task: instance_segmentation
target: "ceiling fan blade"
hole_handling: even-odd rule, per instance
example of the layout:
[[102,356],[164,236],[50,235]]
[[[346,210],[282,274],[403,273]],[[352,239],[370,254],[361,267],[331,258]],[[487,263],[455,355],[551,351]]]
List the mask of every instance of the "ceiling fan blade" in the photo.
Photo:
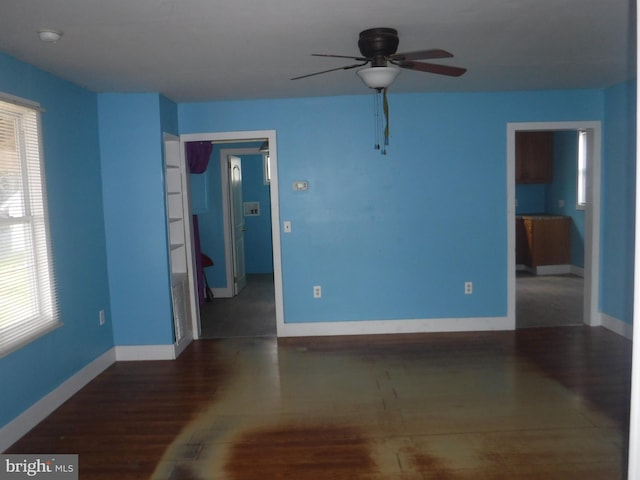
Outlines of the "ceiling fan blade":
[[467,70],[466,68],[428,63],[407,61],[397,62],[399,61],[392,61],[392,63],[402,68],[443,75],[455,77],[458,77],[464,74]]
[[425,50],[410,52],[392,54],[389,58],[391,60],[403,61],[422,60],[442,58],[451,58],[454,56],[451,53],[441,49],[432,49],[428,50]]
[[313,56],[325,57],[336,58],[344,58],[353,59],[359,61],[367,61],[368,59],[363,57],[347,56],[342,55],[324,54],[310,54]]
[[366,65],[369,61],[364,61],[366,62],[346,66],[334,68],[305,75],[299,76],[292,78],[291,79],[291,80],[295,80],[305,78],[330,72],[340,70],[346,70],[355,68]]

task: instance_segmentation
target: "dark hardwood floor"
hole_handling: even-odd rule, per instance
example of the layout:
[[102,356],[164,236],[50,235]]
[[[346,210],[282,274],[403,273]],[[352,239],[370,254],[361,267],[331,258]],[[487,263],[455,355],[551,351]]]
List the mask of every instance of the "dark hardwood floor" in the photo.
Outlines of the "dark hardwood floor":
[[604,329],[577,326],[497,332],[287,339],[235,339],[203,340],[192,343],[176,361],[118,362],[110,367],[15,444],[5,453],[78,453],[81,479],[214,479],[293,478],[297,480],[326,479],[519,479],[623,479],[625,470],[630,388],[631,342]]

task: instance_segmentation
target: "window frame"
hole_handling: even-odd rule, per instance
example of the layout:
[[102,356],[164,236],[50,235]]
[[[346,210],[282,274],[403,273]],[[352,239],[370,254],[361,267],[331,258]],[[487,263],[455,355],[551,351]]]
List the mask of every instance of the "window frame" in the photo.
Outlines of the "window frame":
[[584,210],[587,205],[587,194],[588,144],[588,134],[586,130],[577,130],[577,152],[576,175],[576,210]]
[[[4,131],[8,138],[15,134],[15,147],[13,151],[6,149],[0,158],[0,170],[11,176],[12,172],[20,177],[17,183],[20,187],[5,204],[7,214],[0,216],[0,227],[7,228],[6,246],[0,245],[0,271],[5,277],[0,276],[0,291],[7,300],[2,306],[6,313],[6,318],[0,317],[0,358],[10,354],[62,325],[57,302],[57,293],[52,254],[46,187],[46,178],[42,144],[41,109],[39,104],[0,92],[0,116],[13,122],[15,126]],[[17,263],[11,264],[13,257],[18,257]],[[3,262],[12,268],[2,269]],[[22,287],[25,293],[15,292]],[[16,202],[15,195],[20,196]],[[2,170],[3,162],[6,169]]]
[[270,157],[269,152],[264,152],[263,154],[262,152],[263,170],[263,184],[266,185],[270,185],[271,181],[271,168]]

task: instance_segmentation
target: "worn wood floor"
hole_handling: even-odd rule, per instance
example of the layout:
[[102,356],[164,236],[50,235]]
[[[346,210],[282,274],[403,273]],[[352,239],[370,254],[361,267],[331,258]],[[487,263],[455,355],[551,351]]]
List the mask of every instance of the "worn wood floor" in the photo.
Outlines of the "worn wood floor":
[[114,364],[12,447],[7,453],[79,453],[80,479],[293,479],[300,480],[333,479],[366,480],[569,479],[612,480],[625,478],[630,380],[631,342],[600,328],[567,327],[530,329],[506,332],[289,339],[280,341],[270,338],[205,340],[192,343],[178,360],[157,362],[121,362]]

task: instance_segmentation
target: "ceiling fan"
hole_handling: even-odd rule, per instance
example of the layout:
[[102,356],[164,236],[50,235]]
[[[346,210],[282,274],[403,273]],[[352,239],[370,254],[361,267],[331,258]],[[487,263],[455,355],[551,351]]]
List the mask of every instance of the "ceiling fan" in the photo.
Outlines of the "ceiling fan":
[[[295,77],[291,81],[340,70],[347,70],[360,67],[370,66],[357,71],[358,75],[368,87],[377,90],[374,116],[375,118],[375,149],[381,150],[382,155],[386,154],[386,147],[389,143],[389,111],[387,99],[387,89],[391,85],[402,69],[406,69],[454,77],[458,77],[467,72],[465,68],[420,61],[453,57],[453,54],[441,49],[433,49],[416,51],[396,54],[399,42],[397,30],[390,28],[372,28],[360,32],[358,43],[361,56],[353,56],[326,54],[311,54],[313,56],[354,59],[358,63],[330,69]],[[381,123],[384,114],[385,125]]]
[[447,58],[452,58],[453,54],[441,49],[432,49],[396,54],[399,42],[397,30],[390,28],[372,28],[360,32],[358,43],[361,56],[354,56],[323,54],[312,54],[312,56],[353,59],[360,63],[330,69],[295,77],[290,80],[296,80],[334,71],[351,69],[365,66],[370,63],[370,67],[358,71],[357,73],[366,85],[377,90],[386,89],[395,79],[400,72],[399,68],[455,77],[459,77],[465,73],[467,69],[453,66],[417,61]]

